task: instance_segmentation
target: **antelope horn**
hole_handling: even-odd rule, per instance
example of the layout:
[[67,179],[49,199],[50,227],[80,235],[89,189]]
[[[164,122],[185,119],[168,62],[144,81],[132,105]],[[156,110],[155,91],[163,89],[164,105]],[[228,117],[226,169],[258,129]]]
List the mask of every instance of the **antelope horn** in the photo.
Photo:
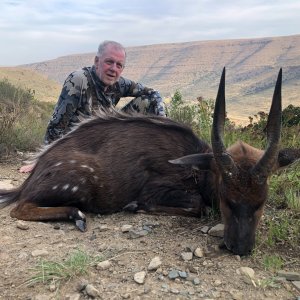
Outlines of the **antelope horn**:
[[281,90],[282,84],[282,69],[280,69],[277,80],[273,96],[272,103],[269,114],[266,128],[267,130],[267,139],[268,143],[264,154],[254,167],[253,170],[253,174],[258,177],[256,178],[260,181],[264,180],[271,173],[274,166],[277,160],[279,151],[279,145],[281,128],[282,102]]
[[226,151],[225,146],[223,142],[225,119],[226,110],[225,112],[225,67],[224,67],[221,78],[220,82],[217,96],[214,110],[212,130],[211,136],[211,140],[214,157],[217,165],[224,179],[228,179],[229,180],[237,174],[237,169],[233,160],[230,155]]

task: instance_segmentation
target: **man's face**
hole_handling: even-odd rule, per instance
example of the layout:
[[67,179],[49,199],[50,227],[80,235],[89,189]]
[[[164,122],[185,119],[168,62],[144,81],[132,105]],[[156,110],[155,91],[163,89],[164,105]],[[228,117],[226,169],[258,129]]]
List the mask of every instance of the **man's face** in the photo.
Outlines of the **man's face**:
[[119,78],[124,68],[125,62],[125,53],[123,50],[113,47],[115,46],[108,45],[105,51],[101,56],[102,57],[95,57],[95,62],[94,62],[96,69],[96,73],[102,82],[107,86],[112,85],[119,80]]

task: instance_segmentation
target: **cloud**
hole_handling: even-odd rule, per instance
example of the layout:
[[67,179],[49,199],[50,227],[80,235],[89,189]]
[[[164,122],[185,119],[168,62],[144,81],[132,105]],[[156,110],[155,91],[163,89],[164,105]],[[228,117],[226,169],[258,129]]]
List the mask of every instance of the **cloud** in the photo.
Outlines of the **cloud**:
[[270,0],[264,1],[248,0],[244,1],[194,0],[183,1],[179,0],[133,0],[125,2],[118,0],[72,0],[55,0],[51,1],[35,0],[5,0],[0,3],[1,16],[0,23],[1,44],[0,51],[0,65],[13,65],[41,61],[75,53],[95,52],[98,44],[103,40],[108,39],[116,40],[127,46],[132,46],[163,43],[171,43],[204,40],[243,38],[248,38],[297,34],[300,27],[298,13],[300,9],[300,2],[288,0],[284,1]]

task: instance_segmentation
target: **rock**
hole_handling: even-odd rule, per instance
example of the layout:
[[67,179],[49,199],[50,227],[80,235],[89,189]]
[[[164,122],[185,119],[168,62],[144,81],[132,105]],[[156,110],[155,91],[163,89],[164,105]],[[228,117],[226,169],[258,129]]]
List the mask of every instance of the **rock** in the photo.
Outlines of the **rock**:
[[289,281],[300,281],[300,273],[296,272],[283,271],[282,269],[282,271],[278,271],[278,275],[279,277],[283,277],[287,279]]
[[253,269],[248,267],[242,267],[236,270],[237,274],[241,275],[245,283],[250,284],[254,284],[252,285],[256,286],[255,279],[255,273]]
[[192,260],[193,256],[193,253],[191,252],[183,252],[182,254],[181,252],[181,257],[184,261],[188,261]]
[[36,249],[38,250],[33,250],[31,254],[33,257],[43,256],[47,256],[49,253],[47,250],[43,249]]
[[159,256],[155,256],[150,262],[148,268],[149,271],[153,271],[157,270],[160,266],[161,265],[161,261]]
[[193,280],[193,284],[195,285],[199,285],[200,283],[200,279],[197,277],[196,276]]
[[100,296],[100,292],[91,284],[88,284],[85,288],[85,290],[88,296],[93,297],[91,298],[95,298]]
[[129,233],[130,238],[133,239],[139,238],[147,235],[148,233],[148,231],[146,230],[141,229],[143,230],[130,230]]
[[211,228],[208,232],[209,235],[216,237],[223,237],[224,235],[224,224],[217,224],[217,225]]
[[132,225],[124,225],[121,227],[121,231],[125,233],[125,232],[129,232],[133,227]]
[[214,281],[213,284],[216,288],[217,287],[223,284],[222,283],[221,281],[217,279],[217,280]]
[[76,290],[79,292],[83,291],[86,287],[88,285],[88,281],[86,280],[83,280],[79,281],[76,285]]
[[66,294],[64,300],[80,300],[81,294],[77,293],[74,293],[70,294]]
[[194,252],[194,255],[199,258],[205,257],[204,256],[204,250],[202,248],[198,247],[197,247]]
[[170,291],[170,293],[175,294],[179,294],[179,290],[175,288],[171,288]]
[[56,289],[56,284],[55,283],[51,283],[49,286],[49,290],[50,292],[54,292]]
[[207,234],[209,230],[209,227],[207,226],[205,226],[201,228],[201,232],[204,234]]
[[179,275],[178,270],[171,270],[168,274],[169,279],[174,279],[178,277],[179,277]]
[[[300,281],[292,281],[292,283],[300,292]],[[300,295],[298,298],[300,299]]]
[[106,225],[100,225],[99,228],[100,233],[101,232],[108,231],[110,228]]
[[182,278],[187,278],[188,277],[186,272],[184,271],[178,271],[179,276]]
[[28,223],[20,220],[18,220],[16,224],[16,227],[19,229],[24,230],[28,230],[29,228],[29,227]]
[[111,263],[109,260],[105,260],[107,261],[103,261],[97,264],[96,269],[101,270],[105,270],[110,268],[112,264]]
[[134,281],[140,284],[143,284],[145,280],[146,274],[146,272],[144,271],[140,271],[142,272],[139,272],[135,274],[134,275]]
[[4,190],[8,189],[7,190],[14,188],[15,187],[11,184],[11,180],[3,180],[1,181],[0,182],[0,189],[6,189]]

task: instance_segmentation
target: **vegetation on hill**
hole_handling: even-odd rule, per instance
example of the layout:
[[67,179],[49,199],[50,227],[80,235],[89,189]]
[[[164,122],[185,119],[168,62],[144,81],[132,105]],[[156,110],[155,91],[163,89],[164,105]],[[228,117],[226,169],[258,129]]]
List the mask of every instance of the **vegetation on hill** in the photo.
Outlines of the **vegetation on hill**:
[[44,75],[33,70],[15,67],[0,67],[0,80],[7,80],[16,87],[20,87],[26,90],[28,89],[31,90],[37,100],[45,102],[56,102],[59,94],[61,90],[61,84],[49,78]]
[[34,91],[17,87],[12,84],[6,79],[0,81],[0,160],[17,151],[33,151],[42,144],[43,139],[45,132],[46,126],[53,109],[53,103],[43,102],[36,100]]

